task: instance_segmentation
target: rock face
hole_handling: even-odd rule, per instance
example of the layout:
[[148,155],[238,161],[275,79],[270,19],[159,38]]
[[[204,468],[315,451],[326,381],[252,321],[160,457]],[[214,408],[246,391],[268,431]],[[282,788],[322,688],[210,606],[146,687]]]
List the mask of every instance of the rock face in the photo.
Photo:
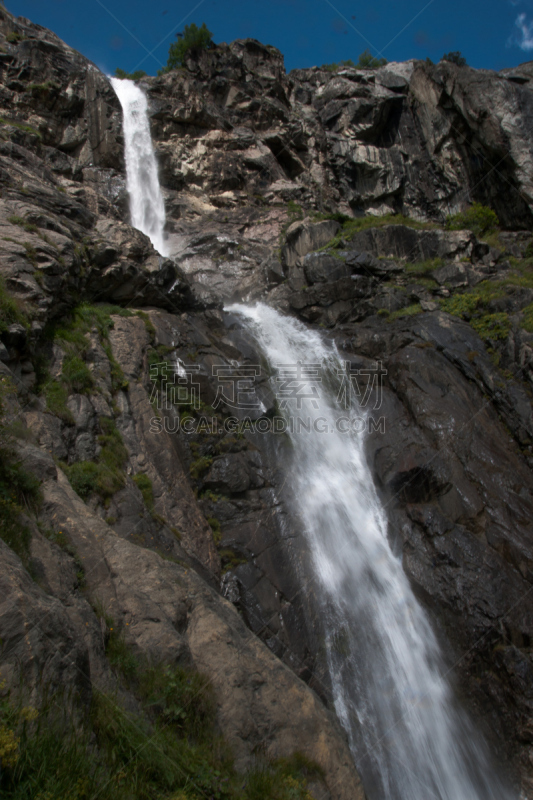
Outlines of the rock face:
[[[259,750],[274,760],[300,750],[323,767],[326,789],[312,788],[318,798],[364,797],[343,733],[333,716],[318,608],[299,588],[308,550],[284,492],[286,454],[282,437],[235,434],[230,425],[241,413],[217,376],[262,362],[241,323],[222,304],[260,299],[323,329],[353,366],[368,367],[381,360],[387,372],[381,405],[370,395],[376,417],[386,422],[368,437],[368,457],[389,514],[390,531],[412,585],[437,625],[460,695],[525,797],[533,798],[531,703],[533,456],[533,304],[531,142],[533,69],[528,64],[498,73],[413,61],[372,70],[298,70],[286,75],[280,52],[249,39],[190,54],[184,69],[144,80],[166,206],[170,258],[162,260],[145,236],[128,225],[120,105],[104,75],[50,32],[0,9],[0,155],[1,373],[17,390],[4,401],[22,466],[41,480],[42,505],[26,516],[32,543],[24,562],[1,540],[0,673],[11,685],[21,680],[37,704],[42,685],[69,687],[86,708],[95,689],[123,687],[108,658],[96,605],[112,614],[132,651],[165,663],[188,663],[209,676],[216,691],[219,726],[243,770]],[[445,215],[464,209],[471,200],[493,207],[503,230],[485,240],[468,230],[444,230]],[[261,404],[247,416],[271,418],[278,408],[272,389],[262,376],[255,387]],[[186,431],[190,420],[205,425],[201,432]]]

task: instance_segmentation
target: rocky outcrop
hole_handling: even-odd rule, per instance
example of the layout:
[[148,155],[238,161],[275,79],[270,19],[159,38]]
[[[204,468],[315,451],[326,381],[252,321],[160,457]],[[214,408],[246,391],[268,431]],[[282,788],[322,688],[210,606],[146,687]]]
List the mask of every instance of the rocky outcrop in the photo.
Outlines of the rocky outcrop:
[[[363,797],[343,734],[327,706],[331,702],[319,616],[312,593],[302,593],[300,579],[308,559],[305,538],[290,514],[283,437],[236,435],[226,424],[242,412],[221,396],[217,370],[262,363],[237,316],[222,311],[222,304],[260,299],[323,329],[354,367],[382,362],[387,372],[382,404],[374,413],[386,422],[368,438],[368,456],[389,514],[390,530],[414,588],[433,617],[463,700],[524,793],[531,798],[531,586],[533,493],[531,187],[531,65],[497,73],[413,61],[372,70],[298,70],[286,75],[280,52],[249,39],[190,54],[185,69],[141,82],[149,98],[166,208],[170,259],[161,259],[145,236],[128,225],[120,105],[104,75],[50,32],[0,9],[0,143],[1,373],[17,388],[17,401],[6,399],[20,460],[42,483],[42,506],[26,513],[32,546],[22,560],[1,541],[0,672],[13,685],[20,679],[35,704],[44,688],[68,687],[85,710],[97,690],[113,690],[133,707],[135,700],[109,659],[102,609],[114,619],[132,653],[167,663],[189,665],[208,675],[216,691],[218,723],[243,770],[260,751],[272,760],[301,750],[324,769],[327,788],[311,787],[316,797]],[[503,229],[486,239],[444,228],[444,217],[474,200],[492,206]],[[271,418],[277,401],[263,375],[256,386],[262,405],[248,416]],[[180,425],[192,419],[205,429],[191,434]]]

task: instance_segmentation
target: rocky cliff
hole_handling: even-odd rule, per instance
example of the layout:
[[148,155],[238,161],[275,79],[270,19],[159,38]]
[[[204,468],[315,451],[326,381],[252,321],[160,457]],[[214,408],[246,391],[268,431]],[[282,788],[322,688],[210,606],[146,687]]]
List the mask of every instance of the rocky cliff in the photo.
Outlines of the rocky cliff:
[[[250,39],[190,54],[185,68],[145,81],[166,209],[170,258],[162,261],[145,236],[129,226],[120,104],[104,74],[50,32],[0,9],[0,253],[1,275],[0,312],[3,427],[0,658],[3,692],[41,710],[50,696],[68,695],[72,719],[90,719],[91,747],[103,747],[110,732],[92,710],[105,698],[155,731],[165,717],[160,702],[141,693],[149,670],[183,670],[208,677],[215,699],[214,727],[231,749],[238,774],[267,762],[282,790],[332,799],[364,796],[346,741],[331,711],[319,610],[298,579],[307,551],[286,499],[282,437],[232,435],[223,428],[233,408],[218,403],[213,367],[260,363],[238,319],[222,310],[229,301],[260,299],[323,329],[354,366],[371,366],[379,358],[387,372],[380,416],[386,424],[368,438],[368,457],[388,511],[391,534],[413,586],[438,627],[459,694],[525,798],[532,797],[533,474],[533,303],[532,174],[533,70],[530,64],[499,73],[414,61],[373,70],[298,70],[287,76],[280,52]],[[196,368],[203,404],[184,413],[217,419],[214,431],[174,433],[181,409],[169,401],[164,377],[177,361]],[[473,202],[492,208],[500,223],[491,230],[467,214],[473,230],[445,222]],[[10,769],[24,761],[16,726],[0,723],[0,756]],[[214,793],[199,767],[184,791]],[[275,413],[275,400],[265,382],[259,387],[266,415]],[[113,773],[116,785],[128,780],[131,756]],[[298,757],[299,772],[279,767]]]

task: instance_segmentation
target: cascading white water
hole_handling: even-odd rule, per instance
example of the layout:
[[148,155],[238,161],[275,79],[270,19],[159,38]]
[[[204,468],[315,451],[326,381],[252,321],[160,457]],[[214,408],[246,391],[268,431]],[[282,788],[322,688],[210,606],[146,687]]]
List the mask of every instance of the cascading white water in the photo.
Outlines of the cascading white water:
[[514,797],[489,767],[484,744],[474,732],[465,714],[457,708],[450,688],[443,675],[443,664],[435,637],[425,613],[414,596],[398,558],[392,551],[387,536],[387,521],[365,459],[363,437],[336,432],[336,420],[347,413],[336,402],[337,369],[343,368],[333,347],[325,343],[318,333],[262,304],[255,307],[234,306],[231,310],[242,314],[272,368],[277,365],[321,363],[326,380],[318,387],[319,409],[304,400],[302,410],[283,412],[322,421],[316,427],[320,430],[327,426],[329,432],[290,433],[295,458],[290,466],[293,500],[309,541],[322,617],[336,712],[346,731],[369,798],[376,800],[504,800]]
[[125,142],[125,156],[127,175],[127,186],[130,202],[131,224],[149,237],[155,249],[163,256],[168,255],[164,238],[165,211],[149,124],[147,98],[141,89],[131,80],[111,78],[111,83],[123,109],[123,127]]

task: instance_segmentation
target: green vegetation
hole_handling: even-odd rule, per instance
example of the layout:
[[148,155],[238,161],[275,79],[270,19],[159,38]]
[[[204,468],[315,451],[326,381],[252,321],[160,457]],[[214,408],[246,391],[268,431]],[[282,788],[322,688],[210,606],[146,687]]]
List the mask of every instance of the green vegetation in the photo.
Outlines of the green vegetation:
[[483,281],[474,288],[467,291],[439,301],[442,310],[468,321],[482,339],[495,341],[506,339],[510,330],[510,321],[507,313],[488,313],[489,303],[506,295],[504,282]]
[[14,31],[10,31],[6,36],[6,41],[13,44],[17,44],[18,43],[26,38],[22,33]]
[[411,219],[400,214],[392,215],[392,214],[379,217],[370,215],[361,217],[352,218],[336,214],[330,215],[317,215],[316,219],[335,219],[341,223],[341,228],[334,238],[319,250],[325,250],[338,248],[342,247],[345,241],[348,241],[361,231],[371,228],[376,228],[391,224],[408,226],[419,230],[436,228],[437,224],[426,222],[421,222]]
[[36,129],[31,126],[1,117],[0,118],[0,123],[1,125],[14,127],[24,132],[30,133],[35,135],[42,139],[41,133]]
[[45,331],[46,338],[59,344],[64,352],[64,357],[61,374],[58,380],[52,380],[43,369],[39,388],[46,398],[48,410],[55,414],[68,423],[72,423],[72,416],[65,405],[70,393],[90,393],[98,390],[95,379],[85,360],[90,345],[86,334],[95,329],[100,342],[109,360],[112,390],[127,389],[128,383],[118,362],[114,359],[109,341],[109,331],[114,325],[111,315],[132,316],[132,312],[121,307],[104,304],[94,305],[83,303],[75,308],[66,320],[49,326]]
[[215,695],[209,680],[195,671],[174,665],[146,664],[132,654],[111,619],[100,610],[99,614],[106,623],[106,653],[137,700],[140,711],[134,714],[126,711],[117,699],[93,689],[90,713],[74,723],[69,716],[68,705],[59,695],[49,699],[40,710],[23,706],[4,692],[0,702],[0,795],[7,800],[118,800],[201,800],[206,797],[215,800],[312,800],[306,786],[308,780],[323,780],[324,774],[319,766],[300,753],[269,763],[265,761],[245,775],[236,773],[228,747],[218,734],[215,717]]
[[128,73],[120,68],[116,68],[115,73],[115,77],[122,79],[126,79],[134,81],[137,81],[146,76],[148,74],[143,70],[138,70],[132,73]]
[[166,67],[158,71],[159,76],[184,65],[186,56],[189,51],[195,49],[207,49],[211,44],[213,34],[208,29],[204,22],[200,28],[194,22],[189,25],[185,25],[183,33],[177,33],[178,41],[171,44],[167,63]]
[[374,69],[384,66],[388,63],[386,58],[375,58],[368,49],[359,55],[358,62],[354,63],[352,59],[341,61],[338,63],[325,64],[321,68],[331,72],[337,72],[343,68]]
[[215,723],[216,707],[214,691],[209,681],[205,676],[177,665],[167,666],[158,665],[145,668],[139,676],[137,693],[149,708],[157,708],[163,720],[182,736],[199,741],[209,740],[210,733]]
[[143,320],[146,330],[152,340],[154,339],[156,333],[155,328],[153,324],[150,319],[149,315],[147,313],[140,311],[136,311],[134,314]]
[[351,68],[349,67],[355,68],[356,64],[350,59],[337,63],[323,64],[321,68],[327,71],[332,72],[337,72],[343,68]]
[[528,332],[533,333],[533,303],[525,307],[522,311],[523,315],[521,325],[522,328]]
[[91,372],[84,361],[78,356],[68,352],[63,362],[61,377],[63,383],[70,391],[82,394],[88,393],[95,388],[95,383]]
[[168,396],[172,392],[173,386],[173,377],[175,370],[175,363],[167,359],[167,356],[174,352],[175,348],[169,347],[165,345],[159,345],[156,347],[151,347],[147,350],[150,379],[161,390],[165,390]]
[[10,325],[14,323],[19,323],[28,328],[30,324],[28,316],[24,309],[24,305],[12,296],[10,292],[6,289],[4,278],[0,275],[0,333],[7,330]]
[[[491,342],[505,341],[512,326],[509,316],[496,302],[512,296],[518,291],[525,289],[533,289],[533,259],[511,259],[513,271],[504,273],[503,276],[480,282],[475,287],[460,291],[455,291],[450,297],[438,300],[442,310],[464,319],[475,329],[482,339]],[[533,333],[533,304],[528,304],[520,311],[519,324],[525,330]]]
[[36,509],[40,501],[39,480],[24,469],[13,447],[13,425],[8,424],[6,420],[6,407],[9,395],[14,393],[14,388],[7,378],[1,376],[0,381],[0,537],[21,559],[26,564],[28,560],[31,535],[29,530],[19,519],[23,511],[31,511]]
[[462,56],[461,51],[452,51],[443,55],[441,60],[453,63],[459,66],[466,66],[467,64],[466,58]]
[[101,416],[99,422],[102,433],[98,437],[97,441],[101,448],[98,458],[98,462],[90,461],[77,462],[71,465],[60,464],[75,491],[83,500],[87,500],[91,495],[96,494],[107,504],[112,496],[126,485],[126,479],[123,469],[128,457],[128,452],[123,443],[121,435],[116,426],[114,420]]
[[[412,274],[418,276],[428,274],[444,265],[444,261],[442,258],[436,257],[431,259],[427,259],[423,261],[406,264],[405,270],[407,274]],[[417,277],[416,281],[418,285],[424,280]],[[431,282],[436,285],[435,281]]]
[[25,231],[33,233],[39,230],[37,225],[30,223],[25,219],[17,215],[8,217],[8,222],[14,225],[22,227]]
[[34,83],[30,84],[26,87],[26,92],[31,93],[34,97],[38,97],[42,95],[46,95],[50,92],[54,92],[58,93],[61,87],[53,81],[49,80],[39,84]]
[[242,564],[248,564],[247,559],[237,554],[231,548],[224,548],[219,551],[222,567],[222,575]]
[[75,422],[73,415],[66,405],[68,400],[69,392],[67,386],[62,382],[48,379],[42,388],[42,392],[46,400],[47,409],[53,414],[69,425],[73,425]]
[[194,479],[198,479],[208,470],[211,465],[213,460],[212,457],[206,456],[202,456],[192,462],[189,468],[189,472]]
[[492,233],[497,230],[499,223],[498,217],[493,210],[478,203],[474,203],[471,207],[464,211],[447,218],[445,227],[449,230],[459,230],[466,229],[470,230],[477,236],[482,236]]
[[393,312],[389,314],[388,319],[389,322],[392,322],[397,319],[407,316],[413,316],[423,312],[420,303],[416,303],[403,308]]
[[221,525],[219,520],[215,517],[208,517],[207,520],[208,523],[211,528],[215,544],[219,544],[221,540]]
[[370,50],[366,49],[363,53],[360,54],[357,64],[357,68],[368,69],[374,69],[387,65],[387,59],[383,58],[376,58],[371,54]]
[[148,476],[142,473],[133,476],[133,480],[141,492],[144,502],[149,511],[152,511],[154,507],[153,487],[152,482]]

